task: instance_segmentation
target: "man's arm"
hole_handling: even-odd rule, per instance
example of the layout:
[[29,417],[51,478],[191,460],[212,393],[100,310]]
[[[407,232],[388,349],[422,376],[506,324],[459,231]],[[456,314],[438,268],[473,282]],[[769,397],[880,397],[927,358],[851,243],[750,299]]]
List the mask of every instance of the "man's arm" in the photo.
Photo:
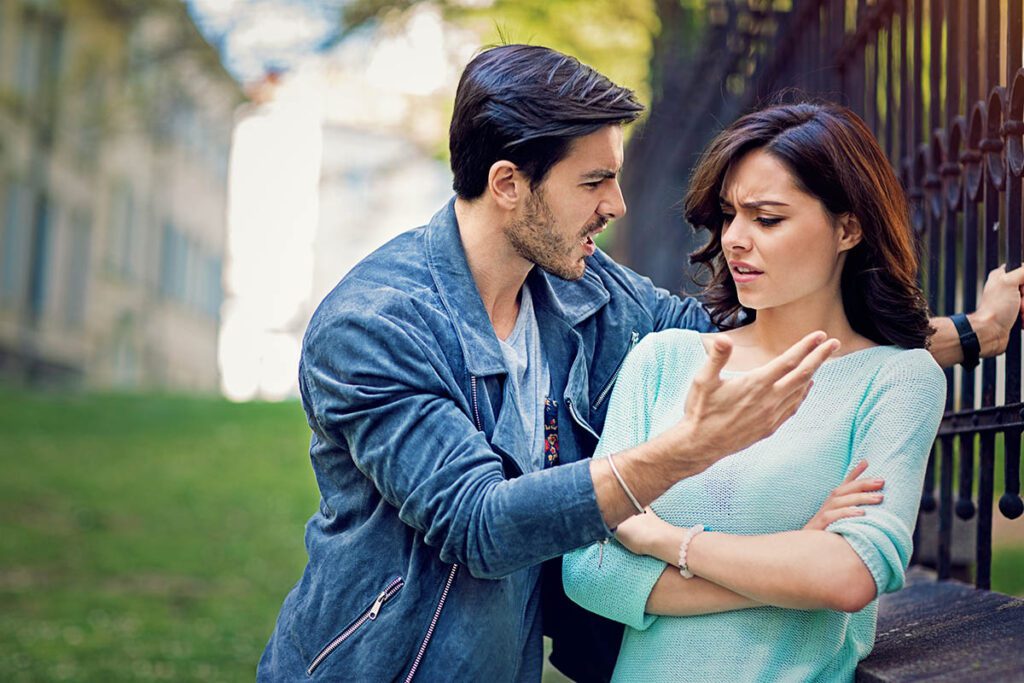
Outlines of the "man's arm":
[[[476,577],[498,577],[608,536],[608,529],[636,512],[606,462],[581,461],[506,480],[501,460],[469,417],[471,411],[461,396],[451,395],[451,369],[441,349],[432,343],[429,333],[409,323],[416,311],[396,305],[394,310],[352,310],[311,326],[305,343],[300,377],[319,436],[347,449],[354,462],[411,527],[423,532],[427,543],[439,548],[444,561],[464,563]],[[768,435],[797,410],[814,371],[835,348],[821,333],[810,335],[774,363],[742,377],[723,381],[718,377],[731,348],[720,339],[689,398],[686,417],[655,440],[631,448],[616,456],[620,473],[644,506],[680,480]]]
[[[1022,305],[1021,288],[1024,284],[1024,266],[1007,273],[1004,266],[992,271],[987,278],[977,310],[966,315],[979,340],[982,357],[992,357],[1005,352],[1011,328],[1018,322],[1024,309]],[[944,368],[952,366],[964,360],[957,330],[949,317],[933,317],[930,322],[936,331],[931,340],[929,349],[938,364]]]

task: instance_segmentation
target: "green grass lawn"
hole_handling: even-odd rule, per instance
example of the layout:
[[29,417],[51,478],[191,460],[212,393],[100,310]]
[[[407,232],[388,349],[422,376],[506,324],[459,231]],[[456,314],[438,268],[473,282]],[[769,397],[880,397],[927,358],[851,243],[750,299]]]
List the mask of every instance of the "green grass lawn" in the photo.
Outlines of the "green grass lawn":
[[[0,682],[57,681],[250,681],[283,597],[304,566],[303,525],[318,503],[307,454],[308,430],[299,404],[231,404],[221,400],[143,396],[61,396],[0,392]],[[992,572],[998,589],[1024,593],[1024,548],[998,550]]]
[[218,400],[147,397],[72,397],[1,394],[0,403],[0,681],[250,681],[283,597],[303,568],[302,525],[318,503],[307,454],[308,430],[298,403],[237,405]]

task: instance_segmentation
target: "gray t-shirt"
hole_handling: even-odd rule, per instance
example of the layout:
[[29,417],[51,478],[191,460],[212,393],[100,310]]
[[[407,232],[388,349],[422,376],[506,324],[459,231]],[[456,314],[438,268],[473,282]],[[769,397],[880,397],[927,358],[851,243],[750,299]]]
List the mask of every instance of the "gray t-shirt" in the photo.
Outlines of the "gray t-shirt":
[[[527,471],[539,471],[545,468],[544,443],[544,404],[549,391],[550,375],[540,342],[540,335],[529,287],[524,283],[521,292],[520,310],[513,330],[506,340],[499,340],[509,373],[508,378],[516,404],[503,409],[515,408],[522,419],[527,446],[522,450],[528,454]],[[531,582],[533,587],[524,611],[522,626],[522,648],[519,668],[515,677],[516,683],[535,683],[541,679],[543,671],[543,651],[542,624],[540,616],[540,564],[522,570],[521,579]]]
[[508,381],[512,383],[513,393],[517,402],[516,407],[523,422],[523,426],[527,439],[529,462],[534,471],[544,469],[544,402],[549,390],[550,376],[548,365],[542,351],[539,329],[530,292],[525,282],[521,291],[520,311],[514,328],[506,341],[499,340],[509,374]]

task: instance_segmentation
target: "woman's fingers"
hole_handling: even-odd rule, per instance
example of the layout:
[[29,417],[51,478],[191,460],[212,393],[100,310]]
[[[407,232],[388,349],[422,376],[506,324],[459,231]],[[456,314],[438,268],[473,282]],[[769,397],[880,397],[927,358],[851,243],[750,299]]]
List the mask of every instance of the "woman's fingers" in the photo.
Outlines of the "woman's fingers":
[[865,512],[861,509],[856,507],[848,507],[835,510],[831,510],[823,514],[823,518],[826,526],[827,526],[838,520],[848,518],[864,516]]
[[866,469],[868,465],[867,460],[861,460],[850,472],[843,481],[844,484],[851,482],[858,478]]
[[833,491],[830,495],[832,497],[841,496],[853,493],[861,492],[876,491],[884,488],[884,480],[876,478],[868,478],[866,479],[860,479],[842,484]]
[[867,505],[877,505],[884,501],[884,495],[879,493],[853,493],[830,498],[826,503],[826,508],[830,510]]

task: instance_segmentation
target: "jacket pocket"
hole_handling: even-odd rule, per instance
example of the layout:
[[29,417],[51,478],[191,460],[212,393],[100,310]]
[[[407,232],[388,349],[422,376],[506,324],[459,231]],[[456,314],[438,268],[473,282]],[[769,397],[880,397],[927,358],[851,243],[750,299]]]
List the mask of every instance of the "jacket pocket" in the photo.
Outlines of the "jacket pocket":
[[596,411],[605,401],[609,396],[614,386],[626,358],[638,342],[640,336],[638,331],[632,329],[628,347],[625,353],[618,363],[613,372],[599,393],[598,393],[591,406],[591,411]]
[[307,676],[311,676],[330,654],[348,639],[360,628],[368,622],[376,619],[384,605],[394,597],[404,586],[404,581],[402,577],[397,577],[388,583],[384,590],[379,593],[369,607],[347,627],[324,647],[311,662],[306,670]]

